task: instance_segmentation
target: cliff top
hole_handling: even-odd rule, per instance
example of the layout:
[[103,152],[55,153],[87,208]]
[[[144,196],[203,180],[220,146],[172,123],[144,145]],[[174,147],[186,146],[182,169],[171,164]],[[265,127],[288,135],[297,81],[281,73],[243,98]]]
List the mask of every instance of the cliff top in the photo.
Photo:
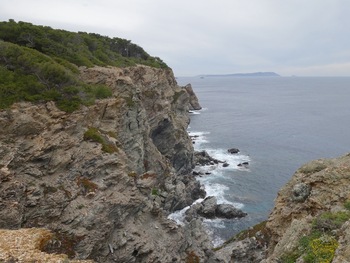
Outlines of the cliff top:
[[94,104],[94,100],[109,97],[113,94],[107,86],[96,84],[86,84],[80,80],[78,67],[108,66],[121,67],[134,66],[140,64],[156,68],[169,68],[160,58],[150,56],[139,46],[126,39],[118,38],[111,38],[97,34],[82,32],[76,33],[44,26],[39,26],[24,22],[17,22],[11,20],[7,22],[0,22],[0,77],[2,84],[0,91],[0,109],[6,108],[19,101],[30,101],[34,102],[47,101],[55,101],[59,108],[67,112],[71,112],[79,108],[80,104],[89,105]]

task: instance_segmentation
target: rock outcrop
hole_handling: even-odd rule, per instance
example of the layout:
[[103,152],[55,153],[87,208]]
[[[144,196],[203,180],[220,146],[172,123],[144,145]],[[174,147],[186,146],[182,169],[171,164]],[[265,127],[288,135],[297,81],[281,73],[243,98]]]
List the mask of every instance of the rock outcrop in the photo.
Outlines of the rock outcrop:
[[145,66],[137,66],[129,68],[81,68],[81,79],[88,83],[101,83],[113,88],[113,98],[99,100],[94,105],[86,106],[70,114],[58,110],[52,101],[45,104],[17,103],[0,114],[0,228],[15,229],[37,227],[49,229],[55,234],[57,242],[52,244],[54,252],[67,254],[73,259],[89,259],[99,262],[184,262],[189,255],[205,260],[213,256],[210,243],[198,220],[193,220],[185,227],[180,227],[166,217],[169,212],[186,206],[194,200],[205,194],[193,177],[187,175],[193,167],[193,145],[186,131],[189,122],[188,111],[189,96],[184,88],[178,86],[170,69],[157,69]]
[[260,262],[265,263],[288,262],[350,262],[350,250],[348,246],[350,239],[350,154],[337,158],[316,160],[302,166],[296,172],[291,179],[279,192],[275,202],[275,206],[267,221],[241,233],[216,252],[224,262]]
[[189,222],[195,218],[199,218],[201,217],[210,219],[217,218],[223,218],[227,219],[240,218],[245,216],[248,214],[230,204],[217,204],[217,200],[215,196],[210,196],[205,198],[202,202],[194,204],[186,211],[185,215],[185,219]]
[[187,92],[189,96],[189,109],[192,110],[198,110],[202,109],[201,105],[200,105],[197,97],[193,90],[192,85],[190,84],[188,84],[184,87]]

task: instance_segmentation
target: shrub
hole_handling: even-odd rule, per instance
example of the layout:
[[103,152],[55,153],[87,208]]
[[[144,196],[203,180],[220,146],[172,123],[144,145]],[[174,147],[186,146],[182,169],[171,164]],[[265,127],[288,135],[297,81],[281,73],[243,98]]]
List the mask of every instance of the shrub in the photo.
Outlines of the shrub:
[[332,262],[335,252],[338,246],[338,242],[337,241],[334,237],[327,235],[322,235],[321,237],[310,240],[306,249],[306,253],[304,257],[303,258],[306,263],[312,263],[317,262],[328,263]]
[[117,146],[113,143],[109,142],[108,143],[104,142],[102,144],[102,151],[109,153],[113,153],[118,151],[118,150]]
[[90,140],[101,144],[102,146],[102,151],[109,153],[113,153],[118,151],[118,150],[117,146],[113,143],[108,141],[103,137],[98,129],[94,127],[90,127],[84,134],[83,137],[84,140]]
[[151,193],[151,195],[156,196],[160,195],[159,194],[159,190],[155,188],[152,188]]
[[318,230],[325,231],[329,231],[333,230],[338,229],[348,220],[350,219],[350,212],[346,211],[340,211],[335,213],[327,212],[326,212],[317,217],[313,222],[313,228]]
[[350,210],[350,200],[349,200],[344,203],[344,207],[348,210]]
[[93,140],[91,141],[97,142],[102,144],[104,142],[103,138],[99,132],[99,130],[97,128],[91,127],[84,133],[83,139],[84,137],[84,140]]

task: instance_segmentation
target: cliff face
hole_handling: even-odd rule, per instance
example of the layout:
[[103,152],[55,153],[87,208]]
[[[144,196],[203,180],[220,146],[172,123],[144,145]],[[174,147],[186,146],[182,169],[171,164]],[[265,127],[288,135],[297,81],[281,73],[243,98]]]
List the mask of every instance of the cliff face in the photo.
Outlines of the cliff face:
[[[275,202],[275,206],[270,216],[266,225],[271,235],[271,239],[267,262],[274,262],[278,259],[288,256],[294,252],[296,254],[295,258],[303,258],[308,253],[300,250],[298,256],[298,247],[303,236],[310,237],[311,241],[326,239],[333,240],[337,245],[335,246],[329,261],[323,262],[350,262],[350,251],[348,244],[350,237],[350,220],[349,208],[350,192],[350,154],[342,157],[326,160],[321,159],[313,161],[305,165],[298,169],[292,178],[279,192]],[[317,249],[322,250],[322,245],[326,246],[327,241],[323,244],[321,243]],[[320,237],[317,237],[317,232],[321,232]],[[317,258],[317,252],[315,251],[315,258]],[[311,236],[316,234],[316,239]]]
[[288,262],[350,262],[350,250],[349,246],[350,236],[350,154],[337,158],[316,160],[306,164],[299,168],[288,183],[280,190],[276,199],[274,208],[267,221],[239,235],[216,253],[227,262],[261,262],[265,263]]
[[189,256],[197,255],[204,259],[210,257],[209,242],[198,221],[194,220],[184,229],[166,218],[168,212],[186,206],[201,195],[199,185],[193,178],[186,175],[192,169],[193,147],[186,131],[189,122],[188,111],[189,96],[184,88],[177,85],[171,70],[150,68],[144,65],[128,68],[81,68],[81,79],[88,83],[104,83],[112,88],[114,97],[102,100],[91,106],[85,107],[70,114],[58,110],[52,102],[44,104],[16,103],[9,109],[0,112],[0,205],[0,228],[15,229],[33,227],[45,227],[56,233],[45,249],[50,252],[67,253],[71,258],[93,259],[99,262],[160,262],[183,261]]

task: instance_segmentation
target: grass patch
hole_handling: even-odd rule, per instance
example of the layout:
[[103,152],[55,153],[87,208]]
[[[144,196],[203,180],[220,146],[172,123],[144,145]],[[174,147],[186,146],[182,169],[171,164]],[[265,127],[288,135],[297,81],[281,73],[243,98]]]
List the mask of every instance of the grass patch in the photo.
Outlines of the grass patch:
[[151,193],[151,195],[155,196],[159,196],[159,190],[156,188],[152,188]]
[[292,252],[288,253],[284,255],[280,258],[280,262],[287,263],[293,263],[302,256],[305,263],[312,263],[317,262],[328,263],[332,262],[335,252],[338,246],[338,242],[334,234],[333,230],[340,229],[343,224],[350,219],[350,211],[340,211],[335,213],[327,212],[322,213],[318,217],[313,220],[311,233],[299,239],[299,246]]
[[345,202],[344,205],[345,208],[350,211],[350,200],[349,200]]
[[331,231],[337,229],[339,229],[346,221],[350,219],[350,212],[346,211],[340,211],[335,213],[327,212],[323,213],[319,216],[313,221],[313,229],[316,229],[322,231]]
[[338,243],[336,239],[332,236],[326,234],[322,234],[321,236],[314,238],[307,238],[303,240],[304,248],[305,253],[303,257],[305,263],[312,263],[317,262],[328,263],[332,262],[335,252],[338,246]]
[[102,146],[102,151],[109,153],[113,153],[118,151],[118,147],[112,142],[110,142],[106,139],[103,137],[102,133],[98,129],[94,127],[91,127],[84,133],[83,138],[84,140],[88,140],[96,142],[101,144]]

